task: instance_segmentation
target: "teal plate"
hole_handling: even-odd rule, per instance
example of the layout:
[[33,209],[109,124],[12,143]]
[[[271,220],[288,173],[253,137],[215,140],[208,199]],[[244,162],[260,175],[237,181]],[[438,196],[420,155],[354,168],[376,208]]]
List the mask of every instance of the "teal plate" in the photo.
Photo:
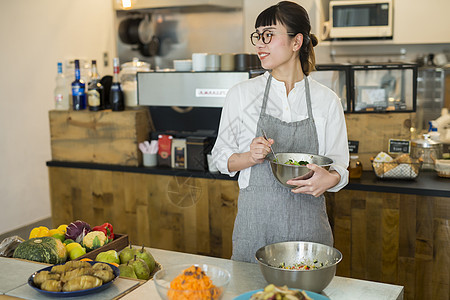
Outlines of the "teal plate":
[[[250,291],[240,295],[234,298],[234,300],[249,300],[252,295],[258,292],[263,290],[264,289],[260,289],[258,290]],[[330,299],[324,296],[313,292],[307,291],[305,291],[307,295],[311,298],[315,300],[328,300]]]

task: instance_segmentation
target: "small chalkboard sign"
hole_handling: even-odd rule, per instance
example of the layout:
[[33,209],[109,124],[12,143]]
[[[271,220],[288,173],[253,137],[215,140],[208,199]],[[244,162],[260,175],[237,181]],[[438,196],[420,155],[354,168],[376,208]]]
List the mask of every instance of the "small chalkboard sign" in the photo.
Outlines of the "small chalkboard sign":
[[358,153],[358,151],[359,141],[357,141],[349,140],[348,143],[349,153],[356,153],[354,154]]
[[389,148],[388,153],[391,154],[405,153],[409,154],[410,152],[410,141],[408,140],[399,140],[389,139]]

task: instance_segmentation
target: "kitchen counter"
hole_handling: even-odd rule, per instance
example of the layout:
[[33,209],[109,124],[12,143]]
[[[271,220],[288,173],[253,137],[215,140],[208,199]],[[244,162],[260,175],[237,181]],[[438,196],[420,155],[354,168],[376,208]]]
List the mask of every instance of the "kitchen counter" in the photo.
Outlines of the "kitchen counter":
[[[378,179],[375,175],[373,171],[364,171],[361,179],[351,179],[349,183],[344,189],[349,190],[369,191],[430,196],[441,197],[450,197],[450,179],[438,177],[435,171],[421,171],[415,180]],[[238,176],[231,177],[219,173],[215,173],[156,167],[136,167],[115,165],[54,161],[48,161],[46,166],[53,167],[61,167],[83,169],[100,170],[124,172],[161,175],[199,178],[229,180],[237,180]]]
[[[264,288],[268,284],[263,277],[258,264],[232,261],[232,260],[189,254],[178,252],[149,248],[156,261],[160,263],[163,268],[171,265],[186,264],[209,264],[221,267],[229,271],[231,275],[231,280],[224,295],[223,300],[230,300],[241,294],[250,291]],[[331,283],[321,294],[333,300],[365,299],[363,300],[403,299],[403,287],[401,286],[335,276]],[[152,279],[121,298],[125,300],[140,299],[158,299],[158,292]]]
[[[232,300],[237,296],[246,292],[263,288],[268,284],[263,277],[257,264],[238,262],[231,260],[164,250],[153,248],[146,248],[154,257],[157,262],[161,264],[163,269],[172,265],[187,264],[209,264],[221,267],[229,271],[231,275],[231,279],[224,296],[222,300]],[[378,300],[403,299],[403,287],[401,286],[335,276],[331,283],[321,294],[333,300],[347,300],[351,299]],[[25,299],[54,299],[36,291],[27,284],[28,277],[34,272],[47,266],[39,263],[8,258],[0,258],[0,268],[1,272],[0,285],[0,294]],[[152,279],[138,286],[142,281],[133,280],[124,278],[118,278],[111,287],[103,291],[83,296],[82,299],[122,299],[126,300],[143,299],[160,299]]]
[[348,185],[343,189],[352,190],[380,192],[406,194],[440,197],[450,197],[450,179],[439,177],[435,171],[429,170],[422,170],[416,179],[412,180],[390,179],[378,179],[373,171],[364,171],[362,177],[359,179],[351,179]]
[[81,169],[94,170],[114,171],[121,172],[136,173],[145,174],[160,175],[177,176],[198,178],[232,180],[237,181],[238,177],[237,175],[233,177],[219,173],[212,173],[205,171],[194,171],[183,169],[175,169],[164,167],[138,167],[118,165],[106,164],[82,163],[78,162],[58,161],[47,161],[46,165],[49,167],[60,167]]

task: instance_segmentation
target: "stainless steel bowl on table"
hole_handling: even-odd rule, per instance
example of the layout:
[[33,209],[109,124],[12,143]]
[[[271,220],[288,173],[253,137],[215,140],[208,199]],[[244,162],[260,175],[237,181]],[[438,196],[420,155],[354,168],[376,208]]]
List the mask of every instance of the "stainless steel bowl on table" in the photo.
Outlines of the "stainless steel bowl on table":
[[[342,259],[342,255],[340,251],[332,247],[318,243],[294,241],[282,242],[268,245],[258,249],[255,255],[260,267],[262,273],[267,282],[278,286],[282,286],[286,285],[290,288],[297,288],[319,293],[331,282],[335,275],[337,265]],[[282,268],[278,267],[282,264],[285,266],[293,266],[296,264],[304,264],[313,265],[318,269],[300,270],[295,270]]]
[[276,153],[276,162],[272,154],[266,156],[266,160],[269,161],[273,175],[284,187],[293,188],[297,186],[285,184],[287,181],[294,178],[303,179],[307,179],[311,177],[314,172],[306,167],[306,165],[290,165],[285,163],[290,160],[298,161],[306,161],[317,165],[328,170],[333,163],[332,159],[324,156],[302,153]]

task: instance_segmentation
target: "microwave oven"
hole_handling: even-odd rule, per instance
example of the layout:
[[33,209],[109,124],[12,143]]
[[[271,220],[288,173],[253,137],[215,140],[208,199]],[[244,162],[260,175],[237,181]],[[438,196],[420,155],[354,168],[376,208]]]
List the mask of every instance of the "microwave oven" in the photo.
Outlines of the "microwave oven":
[[392,39],[393,33],[393,0],[351,0],[349,1],[330,1],[329,6],[330,23],[329,38],[334,39]]

